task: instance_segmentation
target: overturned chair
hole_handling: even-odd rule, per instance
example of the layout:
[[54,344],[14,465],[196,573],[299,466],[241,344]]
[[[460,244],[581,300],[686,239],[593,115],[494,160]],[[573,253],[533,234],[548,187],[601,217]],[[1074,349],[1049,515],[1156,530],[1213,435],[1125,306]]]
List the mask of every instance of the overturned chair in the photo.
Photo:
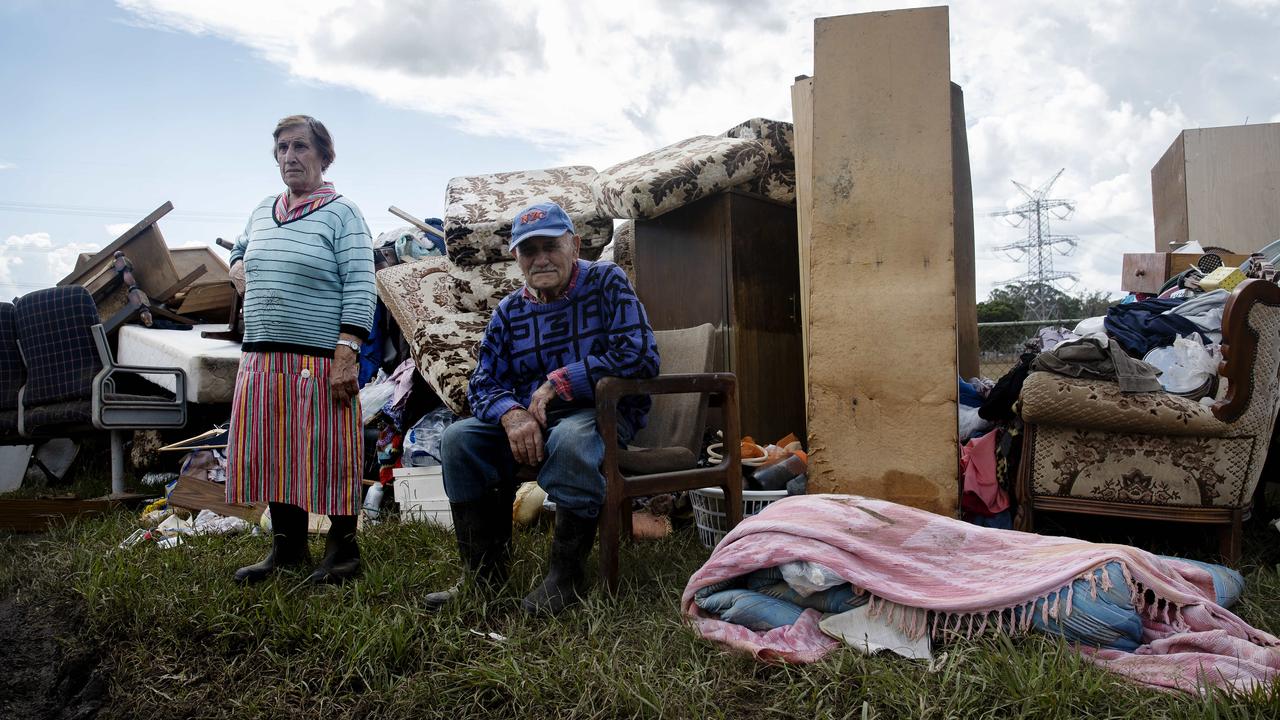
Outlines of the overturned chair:
[[[115,364],[103,327],[98,320],[98,311],[88,291],[80,286],[65,286],[36,291],[18,299],[15,305],[17,343],[26,371],[25,383],[18,392],[16,415],[19,436],[32,439],[79,436],[94,429],[111,431],[111,478],[113,494],[124,493],[124,430],[178,428],[186,426],[186,376],[182,369],[124,366]],[[120,393],[116,388],[122,374],[175,376],[176,391],[172,397]]]
[[[711,373],[715,330],[709,323],[693,328],[655,332],[663,374],[651,379],[601,378],[596,385],[597,426],[603,438],[617,438],[617,403],[627,395],[653,395],[653,404],[646,427],[638,432],[627,449],[619,448],[617,443],[606,440],[603,472],[606,479],[606,497],[599,524],[599,561],[602,580],[610,594],[618,589],[618,555],[620,535],[632,536],[632,498],[717,486],[725,492],[728,527],[733,528],[742,518],[742,484],[736,378],[732,373]],[[725,458],[719,464],[697,469],[710,394],[722,397]]]
[[1226,394],[1211,406],[1164,392],[1121,394],[1116,383],[1066,377],[1046,372],[1032,372],[1021,393],[1021,416],[1027,424],[1018,484],[1019,510],[1014,526],[1030,532],[1037,510],[1219,525],[1220,554],[1232,566],[1239,564],[1242,521],[1252,506],[1280,405],[1280,286],[1253,279],[1239,285],[1226,303],[1223,319],[1223,360],[1218,372],[1228,383]]

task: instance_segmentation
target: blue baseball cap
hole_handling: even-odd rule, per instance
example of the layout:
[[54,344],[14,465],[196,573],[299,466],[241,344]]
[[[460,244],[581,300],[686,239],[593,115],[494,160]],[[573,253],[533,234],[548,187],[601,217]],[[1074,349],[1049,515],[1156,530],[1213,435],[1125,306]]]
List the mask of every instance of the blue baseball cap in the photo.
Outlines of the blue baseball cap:
[[531,237],[559,237],[567,233],[576,234],[572,221],[561,207],[552,201],[533,205],[521,211],[513,218],[509,250],[513,250],[524,240]]

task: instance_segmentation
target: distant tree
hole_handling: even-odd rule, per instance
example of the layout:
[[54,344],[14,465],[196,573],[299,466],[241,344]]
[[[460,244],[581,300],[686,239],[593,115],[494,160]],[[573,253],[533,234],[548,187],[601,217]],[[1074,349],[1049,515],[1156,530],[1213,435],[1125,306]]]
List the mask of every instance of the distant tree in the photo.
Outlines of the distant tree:
[[[1010,285],[993,289],[986,300],[977,304],[978,322],[1000,322],[1019,321],[1026,318],[1027,299],[1040,287],[1034,283]],[[1065,319],[1090,317],[1105,314],[1108,307],[1116,302],[1106,292],[1096,291],[1085,292],[1078,295],[1069,295],[1055,287],[1046,288],[1047,295],[1056,303],[1056,312],[1051,314],[1056,318]]]

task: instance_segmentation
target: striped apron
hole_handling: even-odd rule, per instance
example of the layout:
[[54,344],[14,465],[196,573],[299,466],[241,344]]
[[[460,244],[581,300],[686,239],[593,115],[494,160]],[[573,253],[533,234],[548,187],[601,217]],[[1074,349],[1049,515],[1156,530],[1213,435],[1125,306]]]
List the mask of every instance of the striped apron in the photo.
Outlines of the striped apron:
[[314,513],[339,515],[356,514],[360,503],[363,462],[363,435],[358,397],[343,405],[333,403],[329,382],[331,359],[284,352],[243,353],[232,402],[228,450],[227,498],[230,503],[282,502],[297,505]]

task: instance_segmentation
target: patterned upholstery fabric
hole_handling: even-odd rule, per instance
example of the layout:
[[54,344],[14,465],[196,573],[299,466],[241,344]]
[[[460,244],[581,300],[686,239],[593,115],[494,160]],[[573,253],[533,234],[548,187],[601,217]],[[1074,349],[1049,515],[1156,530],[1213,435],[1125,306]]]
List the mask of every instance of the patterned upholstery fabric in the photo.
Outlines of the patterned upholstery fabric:
[[599,205],[611,218],[650,219],[719,191],[741,184],[761,175],[768,165],[767,149],[759,140],[720,137],[696,136],[614,166],[600,173],[592,186]]
[[418,262],[399,265],[379,271],[376,276],[379,294],[404,333],[419,371],[446,406],[459,415],[470,415],[466,397],[469,377],[477,362],[477,351],[492,311],[464,311],[456,308],[458,279],[450,273],[456,270],[446,258],[430,258]]
[[560,205],[570,217],[582,241],[584,257],[590,257],[610,241],[613,229],[613,219],[598,208],[591,186],[597,174],[593,167],[571,166],[540,170],[522,171],[454,178],[449,181],[446,191],[445,226],[447,255],[456,265],[471,266],[510,260],[508,248],[512,217],[520,210],[534,203],[550,200]]
[[1025,422],[1105,431],[1165,435],[1219,436],[1227,433],[1232,427],[1218,420],[1207,406],[1180,396],[1162,392],[1121,394],[1117,383],[1080,379],[1041,371],[1029,373],[1022,390],[1022,416]]
[[758,140],[764,147],[770,167],[794,167],[795,162],[794,147],[794,127],[792,123],[761,118],[753,118],[731,128],[723,133],[722,137]]
[[16,436],[18,431],[17,419],[18,415],[16,410],[0,410],[0,439],[9,436]]
[[[0,303],[0,411],[15,410],[17,401],[17,394],[26,380],[26,369],[19,352],[17,343],[16,312],[14,305],[7,303]],[[0,419],[0,432],[3,432],[4,424]]]
[[[1179,397],[1157,393],[1122,396],[1132,404],[1123,408],[1114,384],[1044,376],[1050,373],[1031,373],[1023,389],[1023,417],[1034,426],[1030,486],[1033,496],[1064,496],[1148,505],[1202,506],[1242,509],[1250,502],[1260,476],[1280,404],[1280,307],[1255,303],[1248,312],[1247,326],[1259,341],[1251,379],[1251,399],[1243,414],[1232,423],[1221,423],[1193,409],[1196,404]],[[1190,434],[1190,428],[1203,429],[1203,433]]]
[[634,221],[626,221],[616,228],[613,240],[604,249],[599,259],[614,263],[623,269],[632,285],[636,286],[634,268]]
[[759,118],[754,118],[729,129],[721,136],[757,140],[765,147],[768,160],[767,168],[758,176],[746,182],[741,188],[786,204],[794,204],[796,200],[796,178],[794,148],[794,126],[790,123]]
[[1032,491],[1034,495],[1053,495],[1142,504],[1241,507],[1252,498],[1252,483],[1247,483],[1249,464],[1254,455],[1255,438],[1217,438],[1165,435],[1146,435],[1038,425],[1035,432],[1033,462]]
[[92,380],[102,367],[90,330],[98,321],[97,309],[87,290],[79,286],[66,286],[35,291],[18,299],[16,306],[18,335],[27,364],[28,372],[24,403],[27,408],[76,399],[89,399]]
[[452,304],[453,309],[468,312],[492,312],[504,297],[523,285],[523,277],[517,263],[510,261],[471,267],[450,266],[446,271],[449,277],[447,285],[453,299]]

